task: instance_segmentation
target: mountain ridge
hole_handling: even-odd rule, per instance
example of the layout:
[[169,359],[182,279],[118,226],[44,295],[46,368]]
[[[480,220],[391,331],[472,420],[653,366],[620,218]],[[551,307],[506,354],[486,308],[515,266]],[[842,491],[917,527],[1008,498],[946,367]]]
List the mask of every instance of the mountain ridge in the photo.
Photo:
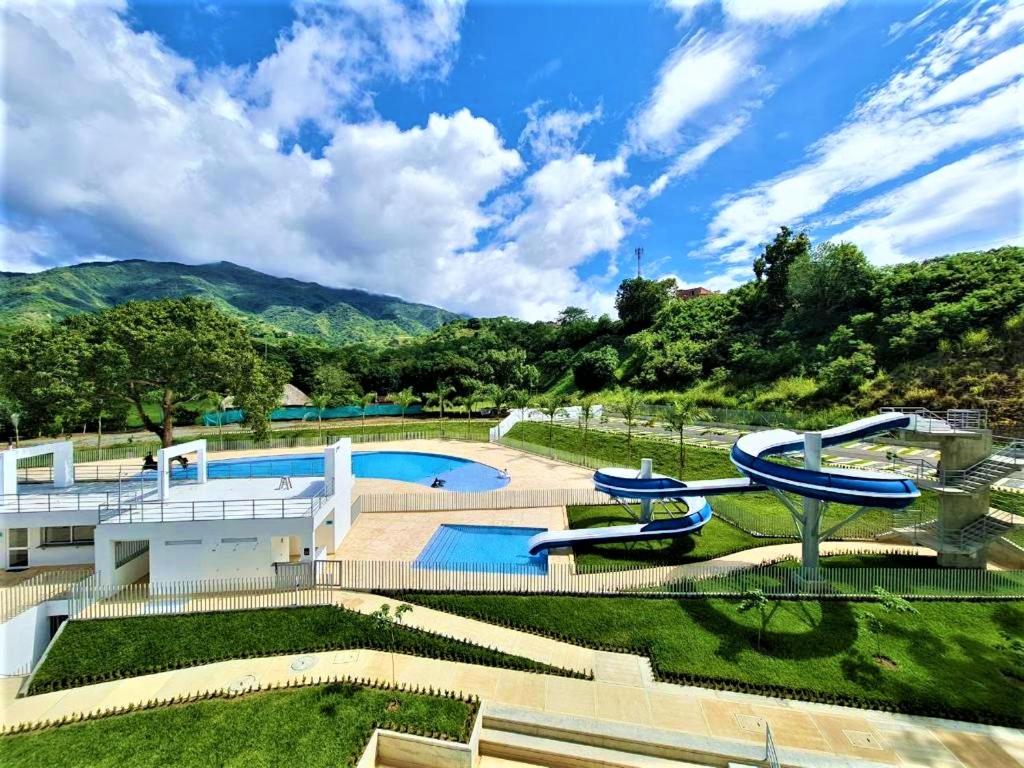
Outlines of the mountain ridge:
[[315,282],[273,276],[229,261],[197,265],[132,259],[107,262],[91,262],[54,268],[36,273],[0,272],[0,321],[11,324],[56,322],[70,315],[103,309],[130,301],[188,296],[204,297],[228,310],[283,332],[317,337],[332,343],[387,341],[400,337],[426,333],[462,315],[434,306],[406,301],[397,297],[352,288],[331,288]]

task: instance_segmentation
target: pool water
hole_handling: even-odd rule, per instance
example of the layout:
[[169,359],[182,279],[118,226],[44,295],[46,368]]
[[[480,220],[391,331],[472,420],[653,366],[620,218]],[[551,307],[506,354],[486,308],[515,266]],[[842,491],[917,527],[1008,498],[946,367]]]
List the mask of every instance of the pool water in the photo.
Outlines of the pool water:
[[497,526],[459,525],[447,524],[439,527],[413,564],[415,568],[445,570],[547,575],[547,553],[531,556],[528,552],[529,538],[547,529]]
[[[466,459],[438,454],[392,451],[360,452],[352,453],[353,474],[358,478],[390,479],[414,483],[430,487],[436,478],[444,481],[443,490],[461,492],[474,492],[496,490],[505,487],[510,481],[497,468]],[[242,458],[210,461],[207,469],[208,479],[231,479],[288,477],[319,477],[324,475],[324,454],[306,454],[263,458]],[[193,479],[197,476],[195,466],[183,471],[176,463],[172,470],[172,479]]]

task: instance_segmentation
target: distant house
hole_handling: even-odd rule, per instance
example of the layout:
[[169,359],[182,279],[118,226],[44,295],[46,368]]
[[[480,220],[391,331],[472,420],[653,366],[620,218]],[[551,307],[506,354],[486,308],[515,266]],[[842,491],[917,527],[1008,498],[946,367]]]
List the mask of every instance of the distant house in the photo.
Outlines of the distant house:
[[715,295],[717,291],[712,291],[701,286],[698,287],[677,289],[675,293],[676,298],[683,300],[688,300],[710,295]]
[[[283,388],[281,398],[279,401],[279,407],[289,407],[293,406],[298,407],[311,405],[311,400],[307,395],[295,386],[287,382]],[[230,396],[224,399],[223,404],[224,409],[230,409],[234,407],[233,397]]]

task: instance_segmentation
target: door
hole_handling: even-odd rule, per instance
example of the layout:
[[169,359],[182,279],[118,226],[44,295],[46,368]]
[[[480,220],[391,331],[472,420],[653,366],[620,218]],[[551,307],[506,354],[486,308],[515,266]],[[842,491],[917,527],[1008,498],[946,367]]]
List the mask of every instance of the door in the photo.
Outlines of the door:
[[28,528],[13,528],[8,530],[8,570],[23,569],[28,567]]

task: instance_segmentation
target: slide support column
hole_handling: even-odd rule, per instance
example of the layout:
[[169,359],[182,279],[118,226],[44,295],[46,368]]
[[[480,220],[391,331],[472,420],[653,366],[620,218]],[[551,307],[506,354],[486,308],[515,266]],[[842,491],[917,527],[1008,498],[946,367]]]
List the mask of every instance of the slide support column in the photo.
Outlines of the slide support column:
[[[822,503],[820,500],[803,497],[803,505],[802,548],[801,563],[804,569],[817,569],[819,565],[820,528]],[[821,471],[821,459],[822,437],[821,432],[806,432],[804,436],[804,468],[816,472]]]
[[[648,522],[652,519],[653,511],[653,500],[648,498],[641,500],[641,521]],[[653,460],[649,458],[641,458],[640,478],[645,479],[650,479],[653,475]]]

